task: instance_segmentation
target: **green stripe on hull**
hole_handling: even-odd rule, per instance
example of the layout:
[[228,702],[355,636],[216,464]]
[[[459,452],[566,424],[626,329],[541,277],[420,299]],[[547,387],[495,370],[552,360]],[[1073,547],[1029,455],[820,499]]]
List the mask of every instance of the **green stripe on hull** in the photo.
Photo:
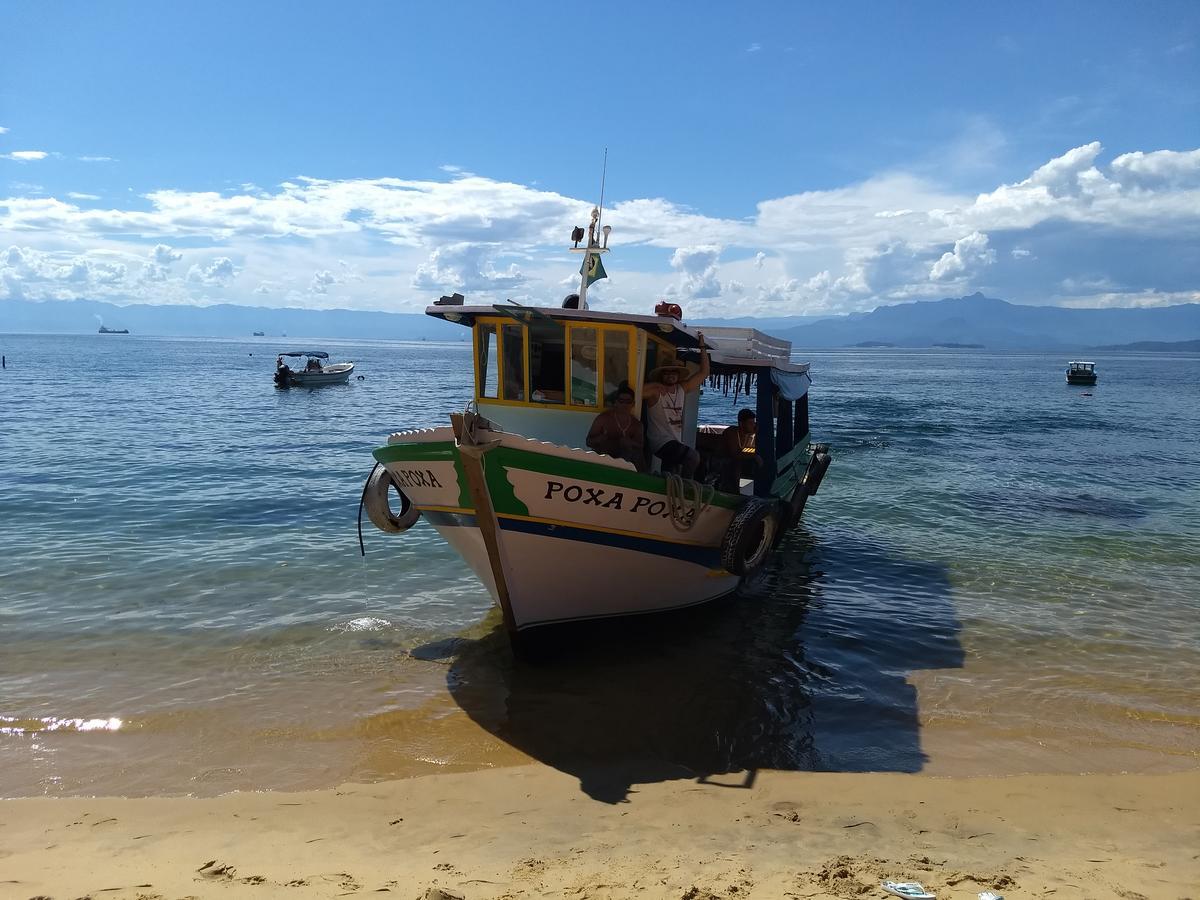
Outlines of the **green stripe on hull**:
[[[488,454],[489,462],[493,457],[501,466],[584,481],[590,481],[650,494],[666,495],[666,481],[662,476],[649,475],[583,460],[570,459],[508,447],[500,447]],[[732,509],[740,505],[741,497],[716,492],[711,505]]]
[[452,440],[438,442],[418,442],[386,445],[373,451],[374,458],[380,463],[394,463],[453,462],[459,493],[458,505],[463,508],[472,508],[473,504],[456,445]]

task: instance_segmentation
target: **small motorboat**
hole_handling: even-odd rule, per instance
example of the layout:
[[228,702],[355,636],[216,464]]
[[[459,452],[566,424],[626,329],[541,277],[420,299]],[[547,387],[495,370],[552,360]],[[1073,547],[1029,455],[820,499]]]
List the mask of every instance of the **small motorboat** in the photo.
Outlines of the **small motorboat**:
[[1090,361],[1069,361],[1066,373],[1066,380],[1068,384],[1077,385],[1095,385],[1097,381],[1097,375],[1095,371],[1095,363]]
[[[306,350],[280,353],[277,358],[274,380],[277,387],[313,387],[331,384],[346,384],[354,368],[354,362],[330,364],[328,352]],[[293,369],[287,362],[288,358],[306,359],[304,364]]]

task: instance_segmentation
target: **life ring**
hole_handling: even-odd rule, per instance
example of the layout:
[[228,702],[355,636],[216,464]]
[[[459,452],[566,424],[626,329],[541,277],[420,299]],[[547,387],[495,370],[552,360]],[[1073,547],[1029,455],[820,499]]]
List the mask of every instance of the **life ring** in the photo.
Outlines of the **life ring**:
[[776,502],[752,497],[736,511],[727,529],[721,545],[721,561],[723,568],[735,575],[744,576],[752,574],[762,566],[774,544],[780,523]]
[[[420,512],[405,493],[395,483],[385,467],[379,466],[371,472],[364,489],[363,500],[369,520],[380,530],[387,533],[402,533],[412,527],[420,516]],[[389,500],[389,489],[394,489],[401,498],[401,510],[399,515],[393,514]]]

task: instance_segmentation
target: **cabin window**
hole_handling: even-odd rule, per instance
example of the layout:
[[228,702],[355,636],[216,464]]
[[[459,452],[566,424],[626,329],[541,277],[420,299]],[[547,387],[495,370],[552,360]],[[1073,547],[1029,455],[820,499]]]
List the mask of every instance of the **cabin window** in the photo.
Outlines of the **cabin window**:
[[598,363],[598,337],[596,328],[573,326],[570,330],[571,356],[571,405],[593,407],[597,405]]
[[503,390],[502,399],[512,401],[523,401],[525,397],[525,363],[524,330],[520,324],[506,324],[501,327],[501,343],[503,359]]
[[603,396],[606,401],[615,394],[623,381],[634,385],[634,380],[630,378],[629,366],[630,354],[628,332],[605,329],[603,339]]
[[552,404],[563,404],[567,401],[565,395],[566,373],[566,330],[556,321],[538,318],[531,321],[528,326],[529,341],[531,401]]
[[497,335],[495,326],[490,324],[479,324],[477,328],[477,369],[479,381],[479,389],[478,393],[481,398],[498,398],[499,366],[497,344]]

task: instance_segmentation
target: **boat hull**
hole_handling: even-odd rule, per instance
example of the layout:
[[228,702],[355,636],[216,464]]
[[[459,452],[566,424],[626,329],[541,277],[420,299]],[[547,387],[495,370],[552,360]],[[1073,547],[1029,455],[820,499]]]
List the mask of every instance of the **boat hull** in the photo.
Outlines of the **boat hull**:
[[313,387],[334,384],[342,384],[347,383],[354,368],[354,363],[344,363],[324,367],[319,371],[293,371],[289,377],[289,385],[299,387]]
[[[665,479],[636,472],[627,462],[506,434],[483,454],[463,453],[450,428],[394,435],[387,446],[375,451],[375,457],[436,530],[461,555],[505,613],[506,622],[513,631],[559,622],[657,612],[703,603],[728,594],[738,586],[740,578],[721,566],[721,544],[741,497],[718,493],[687,530],[674,525]],[[473,489],[471,478],[477,478],[484,492]]]
[[1084,385],[1086,386],[1095,385],[1098,377],[1094,374],[1089,375],[1081,374],[1068,373],[1066,377],[1067,383],[1073,385]]

